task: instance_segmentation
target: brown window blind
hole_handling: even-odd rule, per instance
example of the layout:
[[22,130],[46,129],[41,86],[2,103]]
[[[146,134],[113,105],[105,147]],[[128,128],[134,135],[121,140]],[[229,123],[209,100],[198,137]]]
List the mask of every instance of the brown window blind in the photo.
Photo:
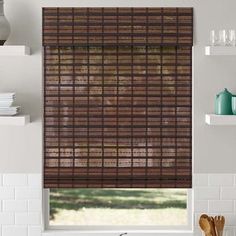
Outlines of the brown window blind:
[[171,187],[190,188],[192,183],[192,122],[191,117],[192,105],[192,56],[193,12],[192,8],[43,8],[44,80],[44,186],[48,188],[85,188],[89,187],[98,188],[120,187],[137,188]]

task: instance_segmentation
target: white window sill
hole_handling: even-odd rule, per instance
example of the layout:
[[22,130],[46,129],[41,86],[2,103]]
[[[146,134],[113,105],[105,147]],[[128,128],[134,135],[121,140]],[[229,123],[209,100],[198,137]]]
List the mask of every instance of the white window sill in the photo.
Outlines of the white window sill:
[[107,236],[119,236],[119,235],[124,233],[127,232],[126,236],[142,236],[146,235],[151,236],[192,236],[195,234],[191,231],[140,231],[142,230],[138,231],[86,231],[68,230],[47,230],[42,233],[42,236],[71,236],[69,235],[76,236],[92,236],[90,235],[102,236],[106,235]]

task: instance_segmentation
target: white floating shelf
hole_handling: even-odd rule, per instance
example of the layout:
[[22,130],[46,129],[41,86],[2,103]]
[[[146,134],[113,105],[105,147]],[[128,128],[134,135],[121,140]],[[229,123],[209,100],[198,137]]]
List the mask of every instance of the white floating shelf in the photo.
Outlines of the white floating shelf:
[[220,115],[210,114],[206,114],[205,117],[205,122],[209,125],[223,125],[221,126],[230,125],[236,125],[236,115]]
[[206,46],[205,49],[205,55],[210,56],[222,56],[220,55],[229,56],[236,56],[236,47],[232,46]]
[[0,56],[23,56],[30,55],[30,48],[26,46],[22,45],[8,45],[4,46],[0,46]]
[[29,123],[30,123],[30,116],[28,115],[18,115],[16,116],[0,116],[0,125],[9,126],[23,126]]

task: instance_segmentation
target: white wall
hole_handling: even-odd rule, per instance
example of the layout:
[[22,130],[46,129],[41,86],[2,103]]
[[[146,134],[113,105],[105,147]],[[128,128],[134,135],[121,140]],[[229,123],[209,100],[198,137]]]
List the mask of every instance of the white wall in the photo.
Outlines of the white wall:
[[119,7],[126,6],[131,6],[135,7],[142,6],[150,7],[171,6],[193,6],[195,18],[195,45],[194,66],[195,70],[194,91],[194,143],[195,157],[194,164],[196,173],[208,173],[219,172],[223,173],[232,172],[234,173],[236,168],[235,159],[236,127],[210,127],[204,124],[204,114],[213,111],[213,103],[215,94],[219,91],[226,87],[236,93],[236,86],[235,82],[236,72],[236,57],[208,57],[204,56],[204,47],[207,42],[210,29],[229,28],[236,29],[236,0],[230,0],[132,0],[128,1],[122,0],[43,0],[5,0],[5,11],[12,28],[12,33],[7,44],[25,44],[32,47],[33,55],[29,57],[0,57],[0,91],[15,91],[17,94],[17,103],[22,105],[24,112],[31,114],[33,123],[25,127],[0,127],[0,173],[41,173],[42,159],[42,68],[41,43],[41,6],[115,6]]

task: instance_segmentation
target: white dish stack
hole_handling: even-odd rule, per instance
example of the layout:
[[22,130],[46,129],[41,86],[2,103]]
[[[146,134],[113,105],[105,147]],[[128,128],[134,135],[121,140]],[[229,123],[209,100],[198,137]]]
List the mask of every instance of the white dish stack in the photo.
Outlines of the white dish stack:
[[18,114],[20,109],[20,107],[18,106],[12,106],[13,103],[15,99],[15,93],[0,93],[0,116],[13,116]]

